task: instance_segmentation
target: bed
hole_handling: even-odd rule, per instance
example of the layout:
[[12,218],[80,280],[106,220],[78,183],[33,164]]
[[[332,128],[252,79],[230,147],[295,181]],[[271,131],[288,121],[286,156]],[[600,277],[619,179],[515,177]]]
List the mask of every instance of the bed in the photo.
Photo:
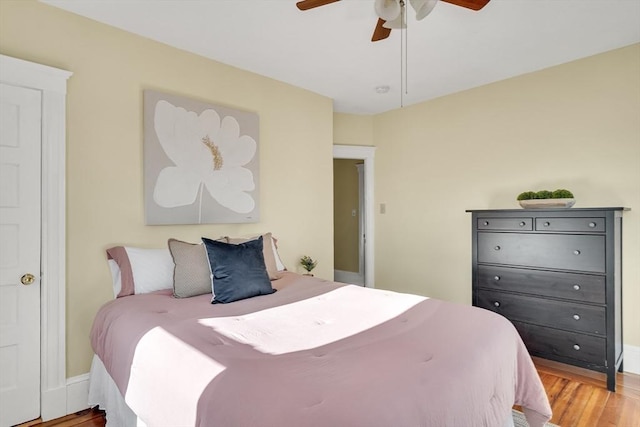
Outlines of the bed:
[[95,354],[90,383],[90,404],[106,409],[108,427],[144,425],[149,427],[316,426],[512,426],[512,405],[520,405],[531,427],[541,427],[552,417],[549,403],[533,363],[514,327],[504,318],[488,310],[424,297],[338,283],[283,271],[271,283],[275,292],[224,304],[211,304],[211,293],[177,299],[170,288],[108,301],[97,313],[91,332],[91,343]]

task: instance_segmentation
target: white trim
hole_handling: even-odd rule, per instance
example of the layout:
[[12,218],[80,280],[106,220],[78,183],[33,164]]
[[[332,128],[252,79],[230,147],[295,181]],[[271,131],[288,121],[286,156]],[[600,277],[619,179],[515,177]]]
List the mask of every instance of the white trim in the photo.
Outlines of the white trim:
[[7,56],[0,54],[0,82],[42,91],[42,236],[41,249],[42,253],[41,334],[41,418],[45,421],[67,415],[65,331],[66,325],[65,297],[66,275],[65,181],[66,133],[66,94],[67,80],[73,73]]
[[78,412],[88,408],[89,406],[89,388],[90,374],[86,373],[75,377],[69,378],[66,383],[66,413],[70,414]]
[[365,216],[365,234],[366,238],[365,245],[365,287],[375,288],[374,266],[375,259],[374,218],[374,159],[376,147],[368,146],[357,146],[333,145],[333,159],[359,159],[364,160],[365,167],[364,176],[364,182],[365,190],[364,194]]
[[365,170],[364,164],[358,163],[356,166],[358,174],[358,274],[362,277],[362,281],[358,282],[358,284],[364,284],[365,255],[365,219],[366,215],[364,211],[364,168]]
[[31,62],[4,55],[0,55],[0,81],[11,85],[18,86],[40,90],[46,93],[56,93],[65,95],[67,90],[67,79],[74,73],[44,65]]
[[636,346],[627,345],[623,345],[624,356],[623,359],[623,371],[640,375],[640,347]]
[[364,275],[360,273],[347,271],[338,270],[334,270],[334,281],[343,283],[352,284],[363,286],[364,284]]

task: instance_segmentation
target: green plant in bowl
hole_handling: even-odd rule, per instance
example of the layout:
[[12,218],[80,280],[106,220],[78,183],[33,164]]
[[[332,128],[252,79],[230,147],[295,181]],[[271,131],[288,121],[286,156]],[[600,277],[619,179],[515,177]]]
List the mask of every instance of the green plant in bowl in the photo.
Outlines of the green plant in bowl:
[[517,197],[517,199],[518,201],[523,200],[530,200],[535,198],[536,194],[536,192],[532,191],[525,191],[527,192],[520,193]]
[[535,199],[548,199],[552,198],[552,192],[547,190],[541,190],[537,192],[536,191]]
[[573,206],[575,202],[573,194],[571,191],[564,189],[558,189],[554,191],[544,190],[540,190],[536,192],[528,191],[521,193],[516,197],[521,207],[526,208],[569,208]]
[[568,190],[564,189],[558,189],[554,191],[545,190],[541,190],[536,192],[532,191],[528,191],[520,193],[517,197],[518,201],[524,200],[543,199],[558,199],[575,198],[572,192]]
[[553,190],[551,197],[552,198],[559,199],[570,198],[574,198],[574,196],[571,191],[564,189],[558,189],[554,191]]

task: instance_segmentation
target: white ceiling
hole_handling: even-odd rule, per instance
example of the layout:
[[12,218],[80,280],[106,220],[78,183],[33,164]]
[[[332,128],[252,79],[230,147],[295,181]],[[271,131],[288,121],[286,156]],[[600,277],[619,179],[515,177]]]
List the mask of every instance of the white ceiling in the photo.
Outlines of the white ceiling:
[[[40,0],[46,3],[160,42],[312,91],[333,99],[335,111],[360,114],[375,114],[420,102],[640,42],[640,0],[492,0],[483,10],[476,12],[442,2],[423,21],[414,21],[410,7],[407,34],[407,91],[401,91],[401,30],[393,30],[388,39],[373,44],[370,40],[377,19],[373,6],[374,0],[345,0],[302,12],[295,7],[296,0]],[[376,94],[375,87],[387,84],[391,88],[387,94]]]

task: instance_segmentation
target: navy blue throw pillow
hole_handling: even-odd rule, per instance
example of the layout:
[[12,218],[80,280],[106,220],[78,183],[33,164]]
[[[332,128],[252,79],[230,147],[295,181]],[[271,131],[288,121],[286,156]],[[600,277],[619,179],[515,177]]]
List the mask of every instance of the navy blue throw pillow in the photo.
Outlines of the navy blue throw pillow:
[[227,303],[256,296],[274,293],[265,265],[263,253],[263,241],[262,236],[258,239],[239,244],[230,244],[208,239],[203,237],[202,240],[205,246],[213,277],[212,286],[213,296],[212,303]]

